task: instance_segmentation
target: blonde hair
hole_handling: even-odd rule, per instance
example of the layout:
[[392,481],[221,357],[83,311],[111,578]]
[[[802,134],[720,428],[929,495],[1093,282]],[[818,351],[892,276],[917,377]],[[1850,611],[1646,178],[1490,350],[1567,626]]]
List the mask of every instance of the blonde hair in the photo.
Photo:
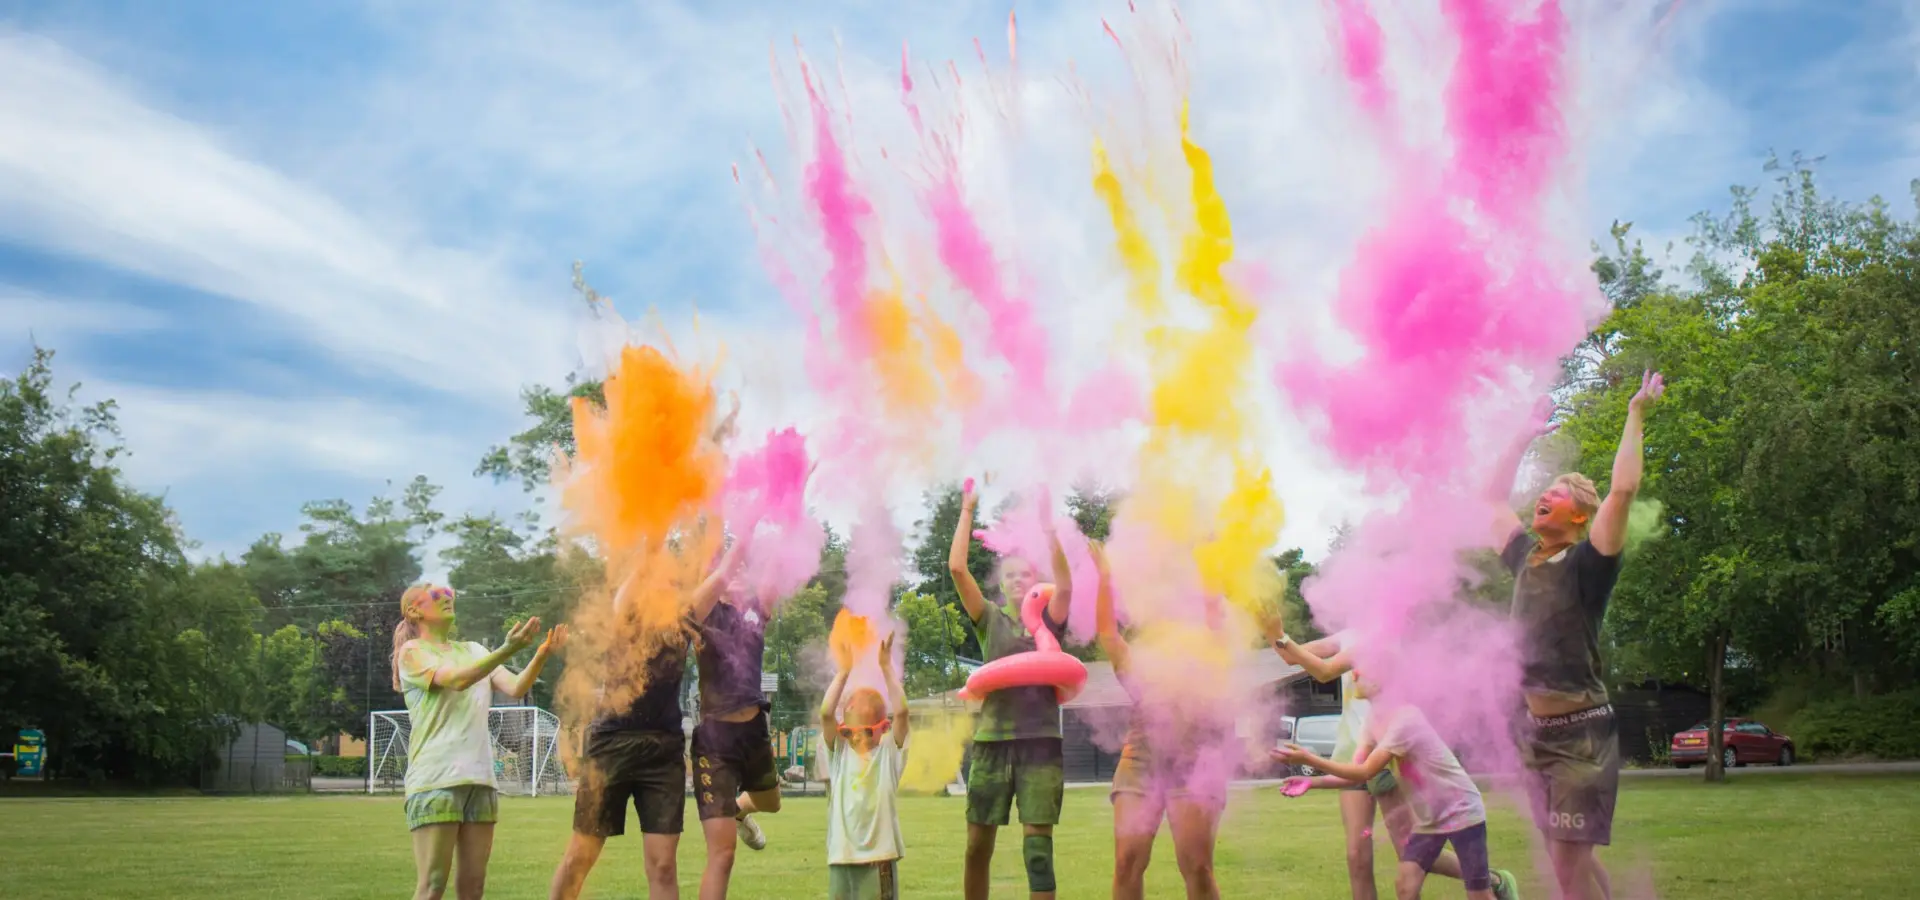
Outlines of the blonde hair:
[[1555,478],[1549,487],[1565,487],[1576,509],[1590,517],[1597,512],[1600,502],[1596,486],[1592,480],[1580,473],[1566,473]]
[[429,584],[420,584],[409,587],[403,594],[400,600],[401,620],[396,624],[393,634],[390,661],[391,688],[397,693],[403,690],[399,673],[399,662],[402,649],[407,642],[418,638],[423,634],[418,618],[418,605],[432,597],[436,591],[444,590],[451,595],[452,589]]
[[842,717],[843,722],[852,719],[857,715],[867,723],[877,723],[887,717],[886,704],[879,692],[871,688],[859,688],[850,697]]

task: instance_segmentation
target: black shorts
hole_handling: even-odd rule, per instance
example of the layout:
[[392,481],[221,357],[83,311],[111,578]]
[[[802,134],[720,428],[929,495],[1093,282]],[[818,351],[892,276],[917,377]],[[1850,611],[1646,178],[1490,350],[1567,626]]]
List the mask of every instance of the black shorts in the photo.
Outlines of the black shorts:
[[632,799],[643,834],[680,834],[683,829],[687,772],[684,740],[680,734],[646,731],[619,731],[588,734],[583,775],[575,790],[574,831],[603,838],[623,834],[627,799]]
[[1603,706],[1551,718],[1526,717],[1530,732],[1522,745],[1522,756],[1531,774],[1531,803],[1538,828],[1552,841],[1609,845],[1621,770],[1617,720],[1610,705]]
[[692,745],[694,764],[696,804],[701,821],[737,816],[740,811],[737,798],[741,792],[754,793],[775,790],[780,784],[773,757],[767,714],[763,709],[750,721],[735,723],[713,720],[702,721],[694,730]]
[[1492,886],[1486,827],[1483,822],[1456,831],[1445,833],[1417,833],[1409,836],[1399,855],[1402,863],[1414,863],[1424,872],[1431,873],[1433,866],[1448,844],[1452,844],[1458,858],[1464,887],[1469,892],[1490,890]]

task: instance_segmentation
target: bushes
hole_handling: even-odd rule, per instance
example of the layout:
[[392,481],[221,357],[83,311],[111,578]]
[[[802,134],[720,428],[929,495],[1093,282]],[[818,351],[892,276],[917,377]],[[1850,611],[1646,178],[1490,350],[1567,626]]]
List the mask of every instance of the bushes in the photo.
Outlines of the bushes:
[[[310,760],[313,766],[312,774],[317,777],[344,777],[361,778],[365,776],[367,762],[365,757],[346,757],[315,755],[304,758]],[[290,755],[289,759],[301,759],[302,757]]]
[[1845,757],[1870,757],[1882,759],[1920,759],[1920,689],[1857,699],[1851,697],[1809,703],[1797,716],[1789,733],[1803,756],[1826,758]]

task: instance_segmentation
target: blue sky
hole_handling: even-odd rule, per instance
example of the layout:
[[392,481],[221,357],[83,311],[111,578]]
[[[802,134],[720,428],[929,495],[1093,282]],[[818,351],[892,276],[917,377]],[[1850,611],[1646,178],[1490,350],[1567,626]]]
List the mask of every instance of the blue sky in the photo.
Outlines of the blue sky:
[[[484,449],[516,429],[519,385],[554,381],[580,361],[568,270],[575,258],[630,317],[654,305],[678,328],[694,308],[738,346],[775,348],[792,315],[772,296],[727,166],[763,145],[777,166],[789,164],[768,69],[768,49],[797,37],[820,59],[839,41],[841,66],[861,114],[883,106],[903,39],[920,59],[970,57],[973,36],[1002,45],[1004,4],[773,3],[621,4],[474,2],[70,3],[0,2],[0,363],[17,372],[35,340],[58,350],[58,376],[120,401],[134,482],[165,493],[204,552],[236,554],[263,531],[294,531],[302,501],[340,496],[356,502],[420,473],[445,486],[449,510],[518,509],[524,497],[469,475]],[[1579,153],[1586,167],[1574,216],[1584,237],[1626,218],[1657,247],[1685,235],[1690,213],[1721,204],[1730,183],[1756,183],[1767,151],[1818,155],[1829,189],[1858,199],[1877,192],[1904,204],[1920,155],[1920,1],[1687,0],[1656,42],[1650,30],[1665,1],[1579,2]],[[1341,128],[1317,134],[1342,102],[1332,86],[1317,3],[1192,3],[1196,130],[1215,151],[1238,223],[1281,265],[1316,266],[1326,216],[1338,216],[1368,172],[1347,162]],[[1058,4],[1021,12],[1021,65],[1037,81],[1075,61],[1097,90],[1112,70],[1097,16],[1123,14],[1124,3]],[[1293,478],[1288,542],[1311,545],[1342,513],[1338,496]],[[1057,154],[1038,153],[1025,177],[1085,183],[1085,132],[1060,131]],[[772,420],[830,414],[790,397],[755,414]],[[1063,247],[1094,239],[1099,221],[1055,223]],[[1295,472],[1326,463],[1304,448],[1288,463]]]

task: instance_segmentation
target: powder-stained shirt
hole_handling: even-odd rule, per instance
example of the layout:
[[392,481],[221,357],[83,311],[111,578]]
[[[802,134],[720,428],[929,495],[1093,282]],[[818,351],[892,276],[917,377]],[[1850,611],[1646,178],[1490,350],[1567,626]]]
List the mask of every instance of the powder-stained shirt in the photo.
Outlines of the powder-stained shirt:
[[[1337,723],[1334,756],[1335,761],[1346,763],[1353,761],[1367,733],[1367,718],[1370,707],[1370,702],[1358,696],[1356,677],[1350,668],[1339,677],[1342,705]],[[1354,634],[1350,631],[1342,631],[1332,636],[1342,650],[1351,654],[1354,644]]]
[[1403,706],[1374,723],[1378,747],[1387,750],[1394,758],[1391,765],[1413,818],[1413,828],[1416,833],[1435,834],[1454,832],[1486,821],[1484,805],[1478,788],[1439,735],[1415,707]]
[[645,662],[638,684],[609,683],[601,687],[602,696],[630,697],[625,703],[605,712],[589,725],[593,733],[633,731],[684,735],[683,714],[680,699],[685,670],[686,648],[684,640],[671,640],[656,648]]
[[405,790],[408,795],[462,785],[495,786],[493,749],[487,724],[492,692],[490,680],[485,678],[459,691],[435,682],[435,675],[442,666],[468,667],[490,653],[482,644],[467,642],[434,646],[421,639],[410,643],[399,658],[399,675],[410,722],[408,765],[405,777]]
[[896,807],[896,797],[906,758],[906,748],[898,745],[891,734],[883,734],[871,752],[863,757],[845,740],[837,741],[828,752],[829,784],[828,865],[853,865],[901,859],[905,850]]
[[[989,693],[984,699],[973,739],[977,742],[1035,738],[1060,738],[1060,708],[1056,690],[1050,686],[1025,686],[1008,688]],[[988,662],[1018,653],[1038,650],[1034,638],[1017,616],[1003,606],[988,604],[979,621],[971,623]],[[1041,619],[1057,639],[1065,636],[1065,625],[1054,621],[1043,609]]]
[[1501,553],[1502,561],[1516,576],[1511,614],[1522,630],[1523,687],[1527,692],[1600,705],[1608,701],[1600,649],[1601,625],[1620,570],[1620,556],[1604,556],[1586,539],[1535,565],[1528,562],[1539,541],[1523,530],[1512,537]]
[[759,611],[749,606],[744,608],[723,600],[714,605],[700,626],[702,638],[697,654],[699,673],[700,711],[703,716],[727,715],[748,708],[769,706],[761,689],[765,622]]

